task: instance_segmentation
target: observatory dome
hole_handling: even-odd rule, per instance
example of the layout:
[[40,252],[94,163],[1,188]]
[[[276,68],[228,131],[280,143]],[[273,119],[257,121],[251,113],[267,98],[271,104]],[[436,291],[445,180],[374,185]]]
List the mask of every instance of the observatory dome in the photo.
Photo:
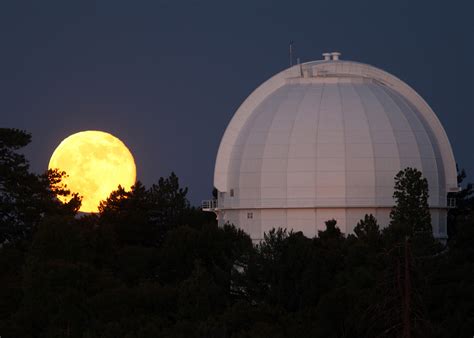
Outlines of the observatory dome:
[[411,167],[419,169],[429,182],[429,199],[434,235],[440,238],[446,237],[447,193],[458,190],[454,157],[448,138],[440,122],[428,104],[411,88],[393,75],[369,65],[350,61],[339,60],[338,53],[332,53],[332,58],[326,54],[326,60],[310,62],[293,66],[277,74],[258,87],[239,107],[226,129],[218,151],[215,168],[214,184],[218,191],[217,201],[205,202],[204,209],[217,213],[219,224],[232,223],[249,233],[253,240],[260,240],[271,228],[280,227],[301,231],[307,236],[312,237],[325,228],[324,221],[334,218],[343,232],[350,233],[364,214],[373,214],[382,226],[388,224],[390,211],[394,204],[393,193],[394,177],[402,168]]

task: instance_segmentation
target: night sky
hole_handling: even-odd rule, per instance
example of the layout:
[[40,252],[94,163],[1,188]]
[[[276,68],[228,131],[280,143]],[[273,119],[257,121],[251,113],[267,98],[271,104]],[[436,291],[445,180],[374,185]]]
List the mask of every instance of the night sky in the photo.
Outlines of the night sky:
[[211,196],[214,162],[220,140],[229,121],[240,104],[259,84],[288,65],[288,41],[295,40],[295,53],[303,62],[321,58],[322,51],[341,51],[342,58],[367,63],[381,68],[404,80],[423,96],[441,120],[451,142],[458,165],[467,170],[469,180],[474,181],[474,103],[474,25],[471,1],[420,0],[374,1],[361,0],[333,1],[190,1],[171,0],[165,1],[26,1],[14,0],[0,3],[0,126],[25,129],[33,134],[33,143],[25,150],[34,172],[44,172],[54,149],[62,139],[75,132],[92,129],[110,132],[125,142],[135,156],[139,179],[148,186],[174,170],[190,191],[189,196],[194,205]]

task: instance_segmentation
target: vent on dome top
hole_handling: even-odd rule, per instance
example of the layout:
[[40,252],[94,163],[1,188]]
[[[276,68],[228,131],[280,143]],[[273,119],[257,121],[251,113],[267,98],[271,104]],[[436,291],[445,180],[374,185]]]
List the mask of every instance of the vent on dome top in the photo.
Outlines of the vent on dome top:
[[322,54],[323,58],[324,56],[324,61],[336,60],[336,61],[340,59],[341,53],[339,52],[327,52]]
[[339,60],[339,59],[341,55],[341,53],[339,52],[333,52],[331,53],[332,59],[333,60]]

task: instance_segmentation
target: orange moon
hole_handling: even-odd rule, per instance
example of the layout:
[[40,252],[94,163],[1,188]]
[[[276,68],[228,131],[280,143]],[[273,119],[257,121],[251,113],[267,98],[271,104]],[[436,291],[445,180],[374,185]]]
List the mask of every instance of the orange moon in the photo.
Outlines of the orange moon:
[[[125,144],[118,138],[106,132],[92,130],[75,133],[64,139],[57,147],[53,153],[49,162],[48,168],[67,172],[67,176],[63,180],[69,190],[83,197],[80,212],[97,212],[100,201],[104,200],[120,185],[127,190],[136,182],[136,165],[132,154]],[[68,198],[58,196],[64,202],[68,202]]]

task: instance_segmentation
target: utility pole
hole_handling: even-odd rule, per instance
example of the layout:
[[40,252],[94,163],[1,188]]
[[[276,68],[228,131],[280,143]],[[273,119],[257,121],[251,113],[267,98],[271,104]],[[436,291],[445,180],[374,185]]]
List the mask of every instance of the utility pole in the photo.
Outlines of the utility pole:
[[403,307],[402,311],[403,321],[403,333],[402,337],[407,338],[411,338],[411,292],[412,294],[411,285],[411,258],[410,243],[409,238],[407,235],[405,239],[404,272],[403,299]]
[[294,41],[291,40],[289,43],[289,65],[290,67],[293,66],[293,47]]

